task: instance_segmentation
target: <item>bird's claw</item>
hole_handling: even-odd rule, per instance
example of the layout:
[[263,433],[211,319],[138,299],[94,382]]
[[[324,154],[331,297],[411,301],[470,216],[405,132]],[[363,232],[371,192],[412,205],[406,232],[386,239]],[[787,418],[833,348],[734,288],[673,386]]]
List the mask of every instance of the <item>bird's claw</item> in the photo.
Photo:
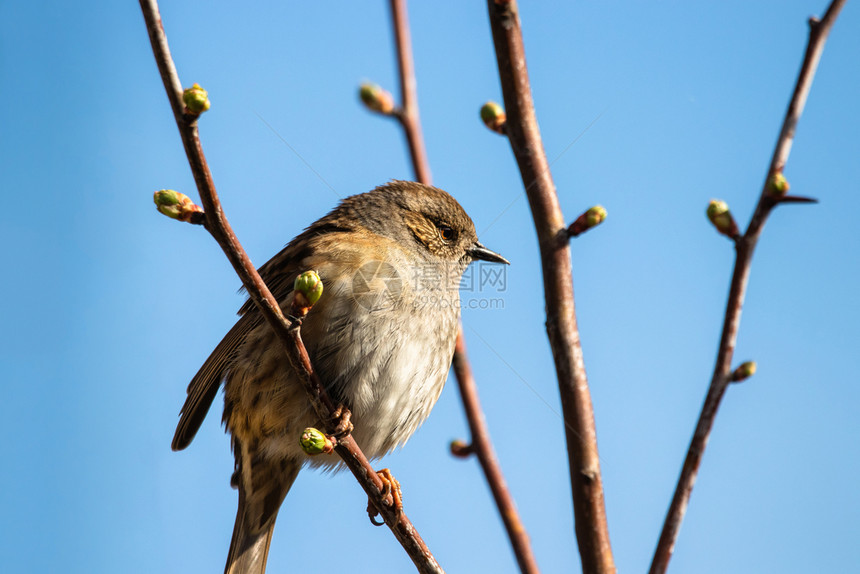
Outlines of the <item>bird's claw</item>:
[[331,416],[331,423],[334,428],[332,436],[335,440],[344,438],[352,433],[354,426],[350,421],[351,417],[351,413],[349,409],[342,404],[339,404]]
[[[382,483],[381,497],[386,505],[393,507],[398,514],[402,513],[403,507],[402,489],[399,483],[388,468],[377,471],[377,475],[380,479]],[[379,522],[375,518],[380,514],[370,499],[367,509],[371,523],[377,526],[385,525],[385,521]]]

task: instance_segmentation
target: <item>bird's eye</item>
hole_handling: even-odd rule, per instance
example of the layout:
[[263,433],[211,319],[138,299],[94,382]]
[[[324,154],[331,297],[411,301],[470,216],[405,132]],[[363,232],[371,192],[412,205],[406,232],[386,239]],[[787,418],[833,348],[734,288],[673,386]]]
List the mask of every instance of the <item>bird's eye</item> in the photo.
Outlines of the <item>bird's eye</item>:
[[455,239],[457,233],[451,227],[443,224],[441,224],[437,226],[439,233],[441,239],[446,242]]

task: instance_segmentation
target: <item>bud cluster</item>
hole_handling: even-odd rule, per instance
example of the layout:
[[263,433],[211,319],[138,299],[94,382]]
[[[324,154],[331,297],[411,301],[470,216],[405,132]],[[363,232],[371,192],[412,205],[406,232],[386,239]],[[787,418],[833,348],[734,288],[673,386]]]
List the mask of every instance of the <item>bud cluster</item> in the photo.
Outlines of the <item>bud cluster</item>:
[[739,229],[725,201],[717,200],[712,200],[709,204],[706,213],[708,218],[717,230],[720,233],[734,239],[739,238]]
[[748,361],[743,363],[735,369],[731,376],[731,382],[741,382],[754,375],[757,369],[757,364],[753,361]]
[[391,94],[376,84],[369,83],[365,83],[360,86],[359,93],[360,98],[366,107],[372,111],[385,115],[391,115],[395,109],[394,101]]
[[196,116],[210,109],[210,102],[208,98],[208,92],[195,82],[191,88],[187,88],[183,92],[182,98],[186,108],[186,112]]
[[309,427],[305,429],[300,437],[299,442],[304,452],[309,455],[328,454],[332,452],[334,447],[333,441],[321,431],[313,427]]
[[790,186],[787,180],[781,172],[776,172],[768,178],[766,185],[766,191],[769,196],[776,198],[780,198],[785,197],[790,187]]
[[302,316],[307,313],[312,306],[318,302],[323,292],[323,283],[319,275],[316,271],[305,271],[296,278],[294,284],[294,294],[293,307],[295,312]]
[[607,210],[602,205],[597,205],[590,208],[579,216],[568,228],[567,232],[570,237],[575,237],[600,224],[607,218]]
[[504,110],[499,104],[489,101],[481,107],[480,116],[484,124],[491,130],[500,134],[505,134],[506,115]]
[[203,214],[203,208],[197,205],[186,195],[173,190],[166,189],[155,192],[153,198],[159,212],[171,218],[186,222],[190,222],[197,213]]

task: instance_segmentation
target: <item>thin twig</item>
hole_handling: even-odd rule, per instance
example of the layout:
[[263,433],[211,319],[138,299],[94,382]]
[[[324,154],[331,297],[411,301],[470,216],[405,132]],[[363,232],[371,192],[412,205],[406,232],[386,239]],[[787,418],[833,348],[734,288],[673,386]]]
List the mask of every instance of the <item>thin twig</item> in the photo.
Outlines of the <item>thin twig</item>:
[[539,131],[531,95],[518,10],[516,1],[488,0],[488,8],[507,117],[506,132],[519,167],[531,209],[539,242],[544,284],[547,318],[546,326],[554,359],[560,392],[567,444],[576,532],[583,572],[594,573],[614,573],[615,569],[608,531],[598,453],[593,409],[586,376],[575,312],[570,254],[566,231],[567,226],[560,208]]
[[[283,344],[293,367],[308,391],[309,400],[322,421],[331,421],[334,405],[327,395],[313,368],[301,339],[298,326],[292,324],[284,317],[279,305],[264,283],[234,234],[223,212],[199,139],[196,117],[185,115],[182,100],[182,87],[170,54],[156,0],[139,0],[157,64],[170,102],[207,218],[206,227],[222,248],[242,281],[248,293]],[[415,564],[420,573],[442,573],[442,570],[404,513],[399,512],[382,498],[383,484],[353,439],[349,436],[338,441],[335,450],[355,476],[375,506]],[[335,428],[326,428],[332,434]]]
[[417,180],[431,186],[431,176],[422,135],[417,102],[417,85],[414,69],[406,4],[406,0],[390,0],[400,81],[401,101],[397,116],[404,130]]
[[668,511],[650,569],[650,574],[663,574],[668,567],[702,459],[721,401],[730,382],[731,364],[736,343],[744,298],[749,276],[753,252],[769,213],[779,202],[768,193],[768,183],[775,174],[783,171],[789,155],[796,127],[802,113],[827,36],[845,0],[833,0],[821,21],[811,17],[808,43],[804,59],[763,186],[759,201],[745,233],[736,243],[736,256],[717,359],[709,389]]
[[495,454],[478,397],[477,388],[466,354],[465,343],[461,332],[457,340],[457,348],[453,361],[453,366],[470,430],[471,440],[469,447],[470,453],[476,455],[489,485],[510,540],[512,548],[522,573],[538,573],[539,569],[532,550],[529,537],[522,523],[514,500],[508,488]]
[[[477,457],[492,493],[521,571],[525,574],[535,574],[539,572],[528,535],[522,523],[515,503],[506,483],[493,447],[479,400],[477,387],[466,351],[465,342],[460,323],[452,364],[453,371],[458,384],[471,434],[471,450]],[[406,135],[416,179],[427,185],[432,185],[430,171],[421,131],[421,124],[417,106],[417,94],[406,4],[406,0],[390,0],[401,89],[401,105],[398,117]]]

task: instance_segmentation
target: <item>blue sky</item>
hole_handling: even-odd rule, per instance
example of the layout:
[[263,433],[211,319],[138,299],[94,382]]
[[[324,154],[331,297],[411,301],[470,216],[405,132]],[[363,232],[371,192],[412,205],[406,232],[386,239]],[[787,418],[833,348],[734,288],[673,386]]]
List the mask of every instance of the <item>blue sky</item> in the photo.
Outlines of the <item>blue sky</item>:
[[[196,195],[136,3],[10,2],[0,3],[0,230],[6,269],[1,287],[0,365],[3,373],[0,549],[9,572],[214,572],[223,567],[235,513],[230,446],[213,412],[189,450],[175,454],[168,448],[188,380],[236,318],[238,279],[206,232],[162,218],[151,204],[152,191],[168,187]],[[577,305],[595,410],[613,548],[620,572],[646,569],[713,367],[732,261],[732,245],[709,226],[703,213],[710,198],[724,198],[745,227],[759,192],[805,46],[807,17],[826,8],[822,0],[743,3],[610,2],[523,3],[521,13],[538,116],[563,210],[570,221],[593,203],[605,204],[610,216],[601,228],[575,240],[572,252]],[[794,193],[820,197],[820,205],[779,207],[768,222],[755,257],[736,358],[758,360],[759,374],[729,391],[718,418],[671,567],[675,573],[858,571],[860,432],[856,407],[860,402],[860,236],[857,232],[860,10],[848,2],[828,42],[786,172]],[[236,3],[165,3],[161,10],[181,78],[207,87],[214,107],[201,121],[202,140],[229,218],[253,260],[259,265],[341,198],[411,174],[402,134],[393,122],[365,113],[355,94],[365,78],[394,89],[396,77],[387,4]],[[511,259],[502,309],[464,311],[465,332],[492,436],[543,572],[578,571],[557,390],[546,336],[536,241],[518,173],[506,141],[483,128],[477,113],[484,100],[501,100],[485,5],[481,2],[412,3],[410,8],[421,112],[434,182],[456,196],[475,220],[482,242]],[[455,386],[449,383],[430,419],[403,450],[383,461],[403,483],[407,512],[449,572],[515,572],[515,564],[476,463],[450,458],[448,440],[468,436]],[[364,497],[351,475],[301,474],[281,512],[269,561],[270,572],[342,570],[347,559],[355,572],[410,571],[411,565],[388,531],[368,525]]]

